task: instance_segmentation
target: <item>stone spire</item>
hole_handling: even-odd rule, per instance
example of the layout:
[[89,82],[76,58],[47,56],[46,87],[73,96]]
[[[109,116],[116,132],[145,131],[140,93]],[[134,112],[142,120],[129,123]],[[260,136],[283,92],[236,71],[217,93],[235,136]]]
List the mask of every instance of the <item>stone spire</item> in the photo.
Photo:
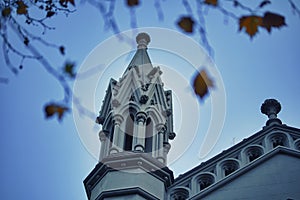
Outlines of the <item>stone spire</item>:
[[135,68],[139,68],[138,69],[141,73],[142,76],[144,76],[150,72],[153,68],[150,58],[147,52],[147,46],[150,42],[151,41],[150,36],[146,33],[139,33],[136,37],[137,46],[137,50],[134,56],[128,66],[124,74],[125,76],[131,69]]
[[266,99],[262,105],[261,108],[261,112],[266,115],[268,116],[268,121],[266,123],[267,127],[268,126],[275,124],[282,124],[281,120],[277,118],[277,114],[280,112],[281,108],[281,106],[279,102],[275,99]]

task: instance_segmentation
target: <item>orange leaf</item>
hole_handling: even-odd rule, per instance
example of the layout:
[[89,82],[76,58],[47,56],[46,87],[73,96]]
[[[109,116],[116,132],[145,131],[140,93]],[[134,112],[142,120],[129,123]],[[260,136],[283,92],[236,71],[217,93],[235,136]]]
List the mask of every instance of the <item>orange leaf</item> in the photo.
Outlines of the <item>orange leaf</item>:
[[192,18],[188,16],[189,17],[181,17],[177,24],[178,24],[178,26],[186,32],[191,33],[193,32],[193,28],[194,22]]
[[258,31],[258,26],[261,26],[263,21],[261,17],[253,15],[249,16],[244,16],[239,19],[239,31],[240,31],[244,28],[246,29],[246,33],[252,38]]
[[129,7],[136,6],[139,4],[139,0],[127,0],[127,4]]
[[23,1],[17,1],[17,6],[18,4],[17,10],[17,14],[22,15],[20,14],[25,14],[23,15],[27,14],[27,10],[28,6],[26,4],[25,5]]
[[213,80],[208,76],[206,71],[204,69],[197,73],[197,74],[193,82],[193,86],[195,94],[199,96],[201,99],[209,92],[209,88],[213,88],[214,86]]
[[271,32],[271,28],[274,27],[279,28],[286,25],[285,21],[285,17],[278,14],[273,13],[269,12],[266,12],[264,15],[264,16],[262,20],[262,27],[266,28],[268,32]]
[[46,118],[52,117],[53,115],[57,114],[59,120],[61,120],[65,112],[69,110],[69,108],[53,103],[51,103],[46,105],[44,111],[45,109]]
[[218,5],[218,0],[206,0],[203,2],[209,5],[216,6]]

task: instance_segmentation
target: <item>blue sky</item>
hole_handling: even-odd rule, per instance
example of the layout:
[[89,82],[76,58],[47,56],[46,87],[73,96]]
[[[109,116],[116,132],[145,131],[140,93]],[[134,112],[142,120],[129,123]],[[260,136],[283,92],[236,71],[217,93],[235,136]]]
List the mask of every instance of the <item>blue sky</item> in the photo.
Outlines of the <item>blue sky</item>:
[[[199,131],[195,138],[191,138],[191,145],[185,153],[169,166],[177,175],[184,172],[203,161],[258,131],[263,127],[266,121],[266,117],[260,113],[260,107],[265,98],[276,98],[281,102],[282,110],[279,114],[279,118],[286,124],[291,126],[300,127],[300,108],[299,101],[300,97],[299,64],[300,40],[300,20],[299,16],[293,15],[287,3],[278,0],[268,7],[271,11],[280,13],[286,16],[287,26],[279,30],[274,29],[270,35],[264,30],[260,30],[258,35],[251,40],[242,32],[238,32],[238,27],[235,21],[229,19],[228,24],[224,24],[224,18],[219,12],[212,9],[207,9],[207,29],[210,43],[214,50],[214,62],[222,78],[226,94],[226,113],[224,125],[219,139],[213,149],[205,158],[201,159],[197,156],[207,128],[211,114],[211,98],[207,98],[204,104],[199,104],[200,114]],[[63,94],[58,82],[48,75],[36,62],[26,61],[18,76],[12,75],[7,69],[1,55],[0,63],[1,67],[0,72],[2,76],[9,78],[9,84],[0,84],[1,92],[1,136],[0,145],[1,169],[0,173],[1,181],[0,199],[49,199],[64,200],[68,199],[79,200],[86,199],[85,193],[82,182],[98,161],[88,151],[82,142],[76,128],[76,123],[72,114],[67,115],[61,124],[55,120],[45,120],[43,110],[44,104],[52,100],[61,99]],[[49,20],[49,24],[55,25],[56,30],[47,32],[45,39],[66,46],[66,58],[76,62],[78,67],[82,64],[85,58],[97,45],[114,34],[110,31],[104,31],[102,17],[96,9],[87,4],[82,5],[78,2],[76,7],[77,11],[67,17],[59,16]],[[138,25],[142,27],[156,27],[167,28],[179,31],[175,23],[179,16],[187,13],[180,5],[170,1],[161,2],[165,21],[158,21],[154,8],[153,3],[142,1],[142,6],[136,10]],[[130,29],[129,12],[124,6],[124,1],[119,1],[116,7],[116,16],[121,32]],[[97,86],[96,97],[95,113],[98,112],[108,81],[104,84]],[[62,65],[65,58],[58,55],[56,50],[45,50],[56,67]],[[110,74],[116,79],[124,71],[127,65],[124,65]],[[160,62],[155,60],[156,52],[152,52],[150,47],[149,54],[153,62]],[[196,34],[187,35],[198,42],[200,37]],[[101,126],[93,126],[94,131],[100,130]],[[179,100],[186,106],[185,100]],[[186,133],[177,132],[178,136]],[[172,149],[176,149],[176,145],[172,145]],[[195,119],[190,119],[191,124]]]

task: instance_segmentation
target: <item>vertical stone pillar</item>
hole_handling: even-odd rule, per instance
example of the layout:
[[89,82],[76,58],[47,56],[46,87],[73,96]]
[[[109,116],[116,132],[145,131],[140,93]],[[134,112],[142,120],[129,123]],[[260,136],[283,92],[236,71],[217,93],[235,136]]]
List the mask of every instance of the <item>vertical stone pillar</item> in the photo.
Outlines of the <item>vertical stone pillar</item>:
[[108,140],[106,132],[103,130],[102,129],[99,133],[99,139],[101,143],[100,151],[99,160],[100,161],[106,156],[108,152],[107,153],[108,144],[109,140]]
[[136,121],[134,129],[134,137],[133,142],[134,150],[139,151],[144,151],[145,147],[145,143],[146,125],[145,127],[146,123],[147,114],[144,112],[140,112],[136,113]]
[[158,141],[157,145],[158,143],[157,149],[158,153],[157,160],[158,160],[163,163],[165,163],[164,148],[164,136],[166,129],[165,125],[163,124],[159,124],[156,126],[158,133]]
[[112,146],[110,150],[110,154],[117,153],[123,151],[124,147],[124,133],[122,132],[120,127],[122,122],[123,122],[123,118],[122,116],[117,114],[118,115],[113,116],[114,133],[113,135]]

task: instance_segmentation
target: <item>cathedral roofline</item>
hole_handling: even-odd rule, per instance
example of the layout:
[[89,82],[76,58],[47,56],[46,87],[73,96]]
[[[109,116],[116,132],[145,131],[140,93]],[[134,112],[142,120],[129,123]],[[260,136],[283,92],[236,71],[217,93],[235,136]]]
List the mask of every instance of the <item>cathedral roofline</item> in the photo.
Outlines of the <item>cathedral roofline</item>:
[[211,193],[227,184],[232,182],[232,181],[245,174],[251,170],[256,168],[260,165],[269,160],[277,155],[281,154],[295,157],[300,158],[300,152],[296,150],[285,147],[279,146],[266,153],[257,159],[253,162],[250,163],[244,167],[232,173],[230,176],[226,177],[215,183],[201,192],[196,194],[188,199],[191,200],[196,200],[204,198],[206,196]]
[[211,165],[215,164],[223,159],[227,158],[235,152],[239,151],[243,148],[244,148],[248,145],[253,144],[254,141],[264,137],[268,134],[269,134],[275,131],[283,131],[281,132],[287,131],[291,134],[295,134],[299,136],[300,134],[300,129],[282,124],[271,124],[273,125],[265,126],[259,131],[249,137],[244,139],[240,142],[233,146],[225,150],[211,158],[199,164],[199,165],[184,173],[175,178],[174,183],[174,185],[185,180],[186,179],[188,179],[195,174],[198,173],[203,170],[210,167]]

